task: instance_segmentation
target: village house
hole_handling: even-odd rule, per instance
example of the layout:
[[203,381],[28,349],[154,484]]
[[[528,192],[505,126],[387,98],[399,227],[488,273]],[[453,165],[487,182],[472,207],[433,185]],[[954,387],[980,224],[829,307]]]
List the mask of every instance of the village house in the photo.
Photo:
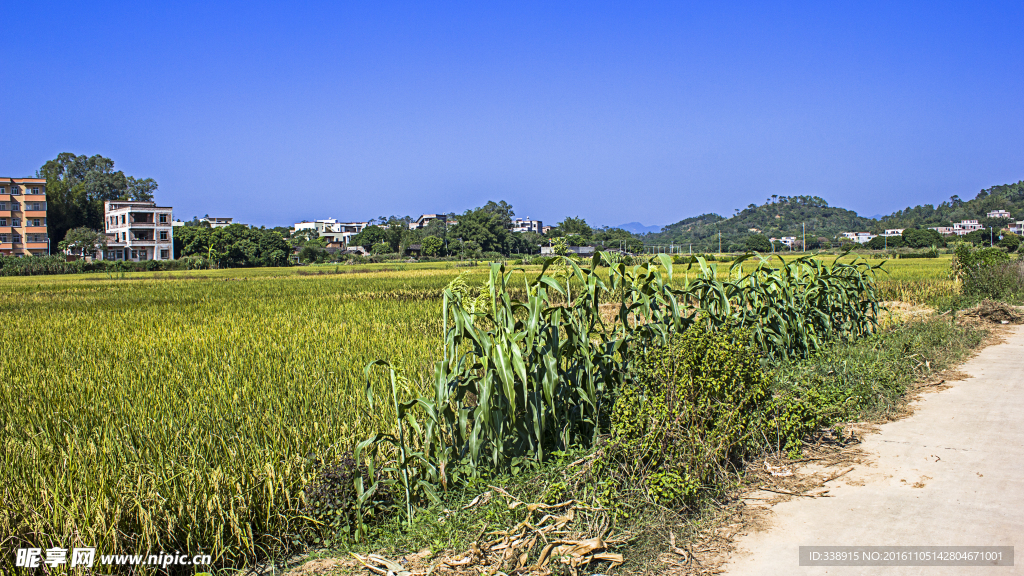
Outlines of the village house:
[[154,201],[104,201],[104,218],[107,247],[103,259],[137,261],[173,259],[173,240],[172,207],[158,207]]

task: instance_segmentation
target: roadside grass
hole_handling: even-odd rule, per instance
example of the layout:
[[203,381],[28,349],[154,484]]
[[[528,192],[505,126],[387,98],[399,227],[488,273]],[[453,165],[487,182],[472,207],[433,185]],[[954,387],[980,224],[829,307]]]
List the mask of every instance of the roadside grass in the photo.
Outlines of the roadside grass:
[[[290,519],[301,507],[300,494],[321,467],[342,458],[359,441],[395,420],[387,407],[370,412],[364,398],[362,368],[381,357],[403,368],[413,382],[425,382],[441,348],[440,291],[456,276],[465,272],[468,283],[477,285],[488,275],[485,267],[455,268],[449,263],[405,264],[386,263],[349,266],[176,271],[0,278],[0,319],[7,328],[0,352],[0,544],[5,550],[31,542],[43,547],[88,545],[109,553],[177,547],[214,554],[221,563],[239,565],[266,553],[278,557],[294,547],[284,537],[291,529]],[[472,484],[463,492],[447,494],[443,504],[410,530],[384,522],[373,541],[392,550],[424,546],[458,550],[485,520],[495,526],[518,519],[497,501],[433,522],[445,509],[458,510],[487,487]],[[526,501],[543,496],[563,471],[557,461],[529,474],[492,479]],[[918,286],[944,281],[936,261],[942,258],[887,261],[890,276],[878,278],[883,290],[889,277]],[[792,367],[794,393],[832,377],[818,369]],[[862,360],[849,359],[846,374],[861,374],[872,357],[864,350]],[[882,355],[898,381],[904,360]],[[867,375],[856,390],[885,395],[890,387],[870,388]],[[674,517],[678,512],[652,506],[652,518]],[[638,526],[667,521],[635,519]],[[728,263],[719,263],[718,275],[727,275]],[[879,341],[882,349],[898,340]]]
[[[902,415],[913,383],[928,379],[966,359],[985,339],[986,332],[970,325],[956,325],[940,315],[891,326],[872,336],[852,342],[838,342],[810,358],[778,364],[770,373],[772,399],[782,402],[793,410],[763,422],[761,447],[753,459],[768,455],[789,458],[801,458],[802,443],[824,435],[841,438],[843,425],[861,421],[884,421]],[[600,460],[609,444],[603,443],[591,451],[560,454],[537,469],[476,481],[459,490],[443,494],[442,502],[421,512],[411,527],[395,516],[374,526],[366,542],[347,542],[319,554],[346,556],[349,552],[376,553],[394,559],[426,548],[439,557],[457,558],[472,550],[475,544],[491,539],[485,534],[508,529],[524,521],[537,522],[544,510],[528,514],[522,507],[510,511],[506,499],[497,497],[494,487],[502,488],[523,502],[550,503],[572,499],[591,506],[607,505],[610,497],[595,498],[607,484],[605,476],[588,472],[584,463]],[[666,506],[652,498],[647,486],[619,486],[610,498],[630,514],[617,516],[612,509],[603,514],[582,515],[565,528],[571,537],[626,535],[629,542],[614,549],[625,556],[625,564],[615,569],[619,573],[661,573],[665,568],[657,556],[667,551],[670,534],[675,534],[681,547],[724,519],[722,504],[732,501],[743,484],[749,462],[725,462],[723,469],[731,471],[717,483],[701,487],[699,497],[682,506]],[[489,492],[493,497],[484,505],[474,505],[474,500]],[[571,573],[567,567],[551,564],[552,573]],[[531,550],[529,563],[537,560],[541,546]],[[592,566],[594,573],[605,571]]]

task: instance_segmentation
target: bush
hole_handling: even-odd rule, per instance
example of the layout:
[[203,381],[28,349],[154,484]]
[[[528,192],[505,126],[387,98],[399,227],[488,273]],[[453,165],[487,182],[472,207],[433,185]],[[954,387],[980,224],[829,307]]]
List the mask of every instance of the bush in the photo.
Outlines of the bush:
[[1017,298],[1024,293],[1024,261],[1013,261],[1010,255],[1002,249],[993,247],[974,250],[969,244],[961,242],[955,247],[952,268],[953,275],[962,282],[962,294],[969,299],[977,300],[984,299],[1003,300]]
[[717,485],[726,463],[737,460],[758,447],[754,434],[758,430],[759,406],[766,399],[769,381],[761,367],[760,357],[747,332],[726,330],[712,332],[692,327],[683,334],[674,335],[667,344],[644,351],[636,359],[627,384],[619,391],[611,415],[611,443],[605,465],[622,492],[622,486],[642,486],[652,501],[662,506],[679,507],[693,500],[701,489]]
[[377,492],[371,500],[371,505],[360,505],[355,480],[361,476],[369,476],[367,466],[359,466],[350,455],[345,455],[336,466],[324,468],[320,471],[316,480],[304,489],[302,499],[304,503],[301,516],[308,521],[304,526],[304,532],[299,535],[304,544],[318,548],[334,546],[352,541],[358,530],[359,525],[368,519],[379,520],[386,516],[384,510],[390,505],[391,496],[383,492]]

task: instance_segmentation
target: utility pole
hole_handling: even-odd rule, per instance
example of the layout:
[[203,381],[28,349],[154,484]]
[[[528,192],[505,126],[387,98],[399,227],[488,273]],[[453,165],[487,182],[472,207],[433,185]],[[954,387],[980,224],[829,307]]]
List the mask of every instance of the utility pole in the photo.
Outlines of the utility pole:
[[720,229],[718,233],[719,245],[719,254],[723,253],[722,252],[721,243],[721,234]]
[[802,252],[806,252],[806,234],[805,223],[802,223]]

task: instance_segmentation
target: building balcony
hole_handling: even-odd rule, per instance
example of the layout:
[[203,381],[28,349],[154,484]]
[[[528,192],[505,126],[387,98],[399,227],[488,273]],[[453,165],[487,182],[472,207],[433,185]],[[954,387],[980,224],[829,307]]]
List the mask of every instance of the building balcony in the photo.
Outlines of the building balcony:
[[26,202],[36,202],[34,201],[45,202],[46,200],[46,194],[26,194],[21,196],[22,200]]
[[12,250],[13,248],[13,243],[9,242],[3,242],[5,243],[0,243],[0,250]]
[[0,217],[5,217],[9,218],[13,215],[12,214],[10,210],[4,210],[0,211]]
[[26,249],[46,249],[50,245],[46,242],[30,242],[24,244]]
[[47,233],[47,226],[24,226],[23,229],[24,233],[29,234],[37,234],[41,233],[43,234]]
[[25,210],[23,215],[27,218],[45,218],[48,213],[44,210]]

